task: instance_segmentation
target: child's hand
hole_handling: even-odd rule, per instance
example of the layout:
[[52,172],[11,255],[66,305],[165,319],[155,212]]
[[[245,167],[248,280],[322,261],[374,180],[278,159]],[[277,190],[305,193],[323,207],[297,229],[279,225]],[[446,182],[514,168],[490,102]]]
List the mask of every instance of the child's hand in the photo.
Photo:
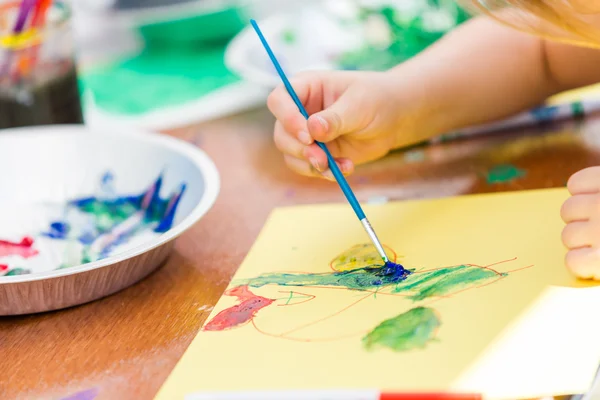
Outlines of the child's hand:
[[274,90],[268,98],[268,107],[277,119],[274,131],[274,140],[277,147],[284,155],[285,162],[293,170],[302,175],[324,177],[334,181],[325,152],[315,144],[315,140],[325,143],[344,175],[352,173],[355,165],[381,158],[394,148],[415,143],[431,135],[422,128],[417,136],[417,122],[421,117],[416,98],[407,84],[404,88],[397,88],[392,79],[383,72],[350,72],[329,71],[304,73],[290,81],[311,118],[307,122],[283,86]]
[[562,241],[569,250],[565,261],[568,268],[580,278],[600,280],[600,167],[591,167],[578,172],[571,177],[568,182],[568,189],[572,196],[564,204],[561,210],[561,215],[566,225],[562,234]]

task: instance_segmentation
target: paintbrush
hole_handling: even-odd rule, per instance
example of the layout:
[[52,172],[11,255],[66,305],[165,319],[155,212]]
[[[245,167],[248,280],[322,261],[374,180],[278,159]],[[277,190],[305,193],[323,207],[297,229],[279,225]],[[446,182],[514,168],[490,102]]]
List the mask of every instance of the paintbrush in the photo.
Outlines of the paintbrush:
[[[16,21],[14,26],[12,30],[12,37],[15,38],[22,32],[24,28],[30,13],[36,2],[36,0],[23,0],[20,4],[18,13]],[[14,50],[8,49],[5,53],[4,57],[5,57],[4,63],[0,69],[0,77],[7,75],[10,71],[11,65],[13,61],[14,55]]]
[[[394,263],[389,260],[382,245],[344,176],[324,143],[316,141],[316,143],[325,153],[329,162],[329,166],[335,178],[341,189],[370,238],[377,250],[386,265]],[[310,118],[308,114],[291,85],[255,20],[252,19],[250,22],[260,39],[266,51],[284,84],[289,94],[292,98],[302,115],[307,119]]]

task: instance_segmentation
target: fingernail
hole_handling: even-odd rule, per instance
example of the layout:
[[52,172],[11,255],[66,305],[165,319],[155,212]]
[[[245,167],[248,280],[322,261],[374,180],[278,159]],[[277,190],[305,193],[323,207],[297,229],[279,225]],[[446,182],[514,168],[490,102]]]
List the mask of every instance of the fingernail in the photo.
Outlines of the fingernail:
[[340,165],[340,169],[344,175],[346,175],[350,174],[351,170],[351,165],[348,165],[350,164],[346,162],[338,164]]
[[327,132],[329,128],[329,124],[328,123],[325,119],[320,116],[316,115],[318,116],[315,117],[317,120],[322,126],[325,132]]
[[303,144],[308,145],[312,144],[312,138],[308,132],[304,131],[301,131],[298,133],[298,137],[299,139]]
[[327,179],[334,182],[336,181],[334,176],[330,169],[326,170],[328,171],[322,172],[322,176]]
[[313,157],[310,157],[309,160],[310,162],[317,171],[321,171],[321,167],[317,159]]

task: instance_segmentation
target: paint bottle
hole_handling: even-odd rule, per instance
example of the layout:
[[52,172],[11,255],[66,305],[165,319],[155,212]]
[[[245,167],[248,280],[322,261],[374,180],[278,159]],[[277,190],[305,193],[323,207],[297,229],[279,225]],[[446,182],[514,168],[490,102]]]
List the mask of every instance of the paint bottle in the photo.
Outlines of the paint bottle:
[[71,12],[67,5],[59,1],[54,1],[50,5],[44,22],[34,27],[34,11],[30,11],[30,22],[19,32],[15,32],[13,20],[20,2],[13,2],[0,6],[0,62],[0,129],[14,127],[55,124],[83,124],[83,116],[80,97],[70,24]]

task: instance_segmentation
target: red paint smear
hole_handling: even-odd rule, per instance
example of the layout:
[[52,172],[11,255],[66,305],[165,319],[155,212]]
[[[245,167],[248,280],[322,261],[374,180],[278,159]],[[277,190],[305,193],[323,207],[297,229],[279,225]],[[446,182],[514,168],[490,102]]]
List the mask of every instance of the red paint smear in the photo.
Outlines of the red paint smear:
[[7,271],[8,269],[8,265],[4,264],[0,264],[0,272]]
[[203,331],[221,331],[242,325],[251,321],[256,315],[258,311],[272,304],[275,300],[259,296],[252,293],[247,286],[239,286],[226,291],[223,295],[237,297],[240,303],[224,310],[219,313],[203,327]]
[[0,240],[0,257],[16,255],[20,256],[24,258],[29,258],[35,256],[40,252],[33,248],[34,240],[30,237],[25,237],[18,243],[4,240]]

